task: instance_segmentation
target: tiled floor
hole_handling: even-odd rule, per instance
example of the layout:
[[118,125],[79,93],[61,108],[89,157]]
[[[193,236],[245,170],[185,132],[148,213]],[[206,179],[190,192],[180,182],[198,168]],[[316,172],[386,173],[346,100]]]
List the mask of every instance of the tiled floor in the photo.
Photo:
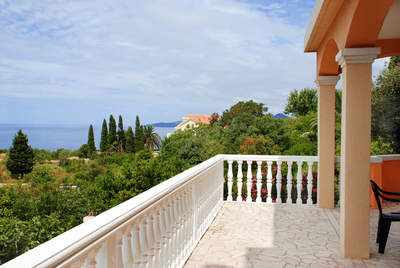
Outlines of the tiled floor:
[[[339,209],[319,209],[314,206],[276,205],[237,203],[224,203],[222,208],[186,263],[185,268],[197,268],[214,267],[218,268],[239,267],[250,267],[254,268],[265,267],[400,267],[400,223],[393,223],[384,255],[379,254],[375,240],[378,212],[371,209],[371,260],[354,260],[339,258]],[[400,211],[400,207],[392,207],[391,209]]]

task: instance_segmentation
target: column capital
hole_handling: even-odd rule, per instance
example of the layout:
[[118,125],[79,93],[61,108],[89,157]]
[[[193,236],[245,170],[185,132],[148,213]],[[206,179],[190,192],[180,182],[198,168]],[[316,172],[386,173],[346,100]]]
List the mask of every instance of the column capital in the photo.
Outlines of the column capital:
[[337,82],[339,81],[340,77],[339,75],[334,75],[332,76],[317,76],[317,80],[316,78],[315,83],[319,86],[323,85],[327,85],[336,86]]
[[364,48],[345,48],[340,50],[337,54],[335,58],[336,61],[340,64],[342,68],[347,64],[356,63],[372,63],[377,56],[381,53],[381,48],[377,47],[366,47]]

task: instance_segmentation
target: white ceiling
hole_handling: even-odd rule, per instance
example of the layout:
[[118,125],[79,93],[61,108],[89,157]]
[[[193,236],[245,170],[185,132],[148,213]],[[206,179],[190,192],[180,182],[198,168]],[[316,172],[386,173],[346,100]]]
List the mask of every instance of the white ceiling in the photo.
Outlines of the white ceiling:
[[384,23],[379,34],[378,39],[395,39],[400,38],[400,0],[395,0],[385,19]]

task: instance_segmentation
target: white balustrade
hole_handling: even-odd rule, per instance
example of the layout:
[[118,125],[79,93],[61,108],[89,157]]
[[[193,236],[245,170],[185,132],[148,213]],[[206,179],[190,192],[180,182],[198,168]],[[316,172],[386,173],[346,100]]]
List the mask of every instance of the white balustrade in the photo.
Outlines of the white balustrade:
[[281,169],[282,161],[277,161],[277,168],[276,183],[277,195],[276,199],[276,203],[280,204],[281,202],[282,204],[281,194],[282,180]]
[[237,197],[237,201],[241,202],[242,200],[242,187],[243,183],[242,180],[243,176],[242,169],[242,165],[243,161],[242,160],[238,160],[237,162],[238,164],[238,172],[237,179],[238,177],[237,183],[238,193],[237,191],[238,196]]
[[[312,204],[313,179],[312,174],[313,163],[317,162],[317,156],[236,155],[218,155],[210,159],[116,206],[29,251],[3,265],[2,267],[24,267],[28,264],[33,267],[169,267],[182,267],[200,239],[206,231],[218,212],[223,202],[224,180],[224,161],[228,162],[227,177],[227,201],[234,201],[234,193],[237,189],[237,202],[243,201],[243,162],[247,163],[246,185],[247,189],[246,202],[252,202],[253,169],[252,164],[257,163],[256,177],[256,203],[282,203],[283,189],[287,190],[286,203],[292,204],[293,177],[292,172],[293,163],[297,163],[297,188],[296,204],[302,204],[301,193],[303,188],[302,175],[302,165],[304,161],[308,164],[307,183],[307,204]],[[263,194],[263,179],[266,180],[267,195]],[[238,166],[236,176],[233,169],[235,162]],[[272,189],[276,189],[276,201],[272,193]],[[287,166],[287,174],[282,171]],[[287,178],[285,185],[283,178]],[[277,180],[273,181],[274,174]],[[266,196],[266,202],[262,201]]]
[[247,185],[246,183],[247,189],[247,193],[246,202],[252,202],[251,189],[252,191],[252,180],[253,176],[252,171],[252,161],[247,161]]
[[307,184],[307,191],[308,195],[307,202],[308,205],[312,205],[313,203],[312,198],[313,180],[312,171],[313,161],[309,161],[307,162],[308,166]]
[[233,162],[234,161],[230,160],[228,162],[228,180],[227,184],[228,190],[228,194],[227,201],[232,201],[232,193],[233,179],[233,175],[232,166]]
[[303,187],[302,180],[302,167],[303,161],[297,161],[297,179],[296,177],[297,183],[297,195],[296,204],[302,204],[301,194],[302,192]]
[[[302,193],[306,195],[306,203],[309,205],[313,204],[312,195],[314,185],[313,184],[312,170],[313,164],[318,161],[317,156],[289,156],[267,155],[224,155],[224,159],[228,164],[228,169],[227,173],[228,181],[228,192],[227,201],[232,201],[231,197],[236,190],[233,186],[236,179],[238,196],[237,201],[242,202],[242,163],[246,162],[248,167],[246,176],[247,180],[247,185],[251,185],[247,189],[247,197],[246,202],[251,202],[251,188],[253,175],[251,165],[253,162],[257,162],[256,181],[256,202],[261,204],[265,194],[262,193],[263,189],[263,174],[265,174],[266,186],[267,191],[265,203],[269,204],[274,203],[280,204],[282,203],[293,204],[292,195],[296,195],[295,204],[303,204]],[[307,173],[307,183],[305,188],[303,184],[303,163],[307,163],[308,170]],[[236,161],[238,169],[236,178],[233,173],[233,165]],[[297,163],[297,170],[292,171],[293,163]],[[286,200],[282,200],[282,196],[286,189]],[[284,175],[283,171],[287,165],[287,171]],[[293,180],[293,172],[296,176],[296,181]],[[276,194],[272,195],[273,189],[276,190]],[[286,178],[286,183],[284,183],[284,178]],[[293,193],[293,188],[296,191]]]
[[272,161],[267,161],[267,169],[268,167],[267,176],[267,198],[266,202],[270,204],[272,203],[272,170]]
[[261,197],[262,177],[262,173],[261,169],[262,161],[257,161],[257,174],[256,178],[257,180],[256,184],[257,190],[257,196],[256,201],[257,203],[261,203],[262,200]]
[[288,172],[287,175],[287,186],[286,184],[287,190],[287,198],[286,203],[291,204],[292,204],[292,197],[291,199],[292,193],[292,178],[293,180],[292,173],[292,166],[293,162],[291,161],[287,161]]
[[182,267],[198,242],[211,223],[223,203],[223,155],[218,155],[150,189],[74,228],[50,240],[6,263],[1,267],[24,267],[28,265],[34,267],[178,267]]

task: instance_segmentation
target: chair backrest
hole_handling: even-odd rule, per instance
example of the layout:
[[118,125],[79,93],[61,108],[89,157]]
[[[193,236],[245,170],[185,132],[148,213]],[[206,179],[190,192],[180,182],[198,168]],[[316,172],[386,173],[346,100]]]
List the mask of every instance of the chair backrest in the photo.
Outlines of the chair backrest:
[[382,214],[382,208],[381,204],[380,197],[384,197],[383,196],[380,192],[382,191],[378,186],[373,180],[370,180],[370,182],[375,198],[376,201],[379,209],[380,214]]

